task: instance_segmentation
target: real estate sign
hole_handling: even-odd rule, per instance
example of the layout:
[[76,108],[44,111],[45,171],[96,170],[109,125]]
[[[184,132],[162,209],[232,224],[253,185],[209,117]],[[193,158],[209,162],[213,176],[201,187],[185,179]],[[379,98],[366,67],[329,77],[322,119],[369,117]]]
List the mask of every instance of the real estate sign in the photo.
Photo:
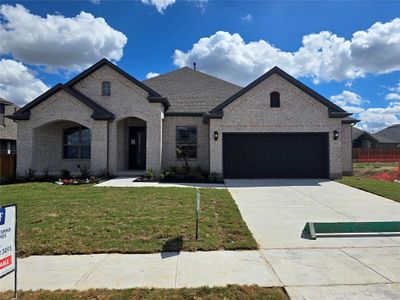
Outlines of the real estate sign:
[[16,207],[15,205],[9,205],[0,207],[0,278],[1,278],[14,271],[15,271],[16,265]]

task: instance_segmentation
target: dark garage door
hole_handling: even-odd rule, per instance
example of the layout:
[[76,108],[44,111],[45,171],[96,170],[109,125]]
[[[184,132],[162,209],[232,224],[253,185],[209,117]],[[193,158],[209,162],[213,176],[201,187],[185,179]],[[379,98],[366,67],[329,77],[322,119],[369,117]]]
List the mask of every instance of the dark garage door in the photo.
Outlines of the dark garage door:
[[329,166],[328,133],[311,133],[287,134],[281,133],[277,134],[251,133],[223,133],[223,170],[225,178],[328,178]]

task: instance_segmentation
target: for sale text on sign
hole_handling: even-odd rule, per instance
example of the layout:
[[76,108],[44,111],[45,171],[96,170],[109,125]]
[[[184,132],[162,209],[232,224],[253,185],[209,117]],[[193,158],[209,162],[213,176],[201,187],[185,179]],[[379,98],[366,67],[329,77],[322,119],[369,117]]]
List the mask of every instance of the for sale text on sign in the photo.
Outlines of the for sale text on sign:
[[16,230],[16,207],[17,206],[13,205],[8,206],[0,207],[0,278],[1,278],[15,270],[16,250],[15,232]]

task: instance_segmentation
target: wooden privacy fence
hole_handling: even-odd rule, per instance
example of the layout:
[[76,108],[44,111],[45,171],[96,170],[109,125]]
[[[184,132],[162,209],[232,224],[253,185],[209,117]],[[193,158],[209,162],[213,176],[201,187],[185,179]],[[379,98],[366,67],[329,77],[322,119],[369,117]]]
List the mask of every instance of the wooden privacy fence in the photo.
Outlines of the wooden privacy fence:
[[400,148],[353,148],[353,158],[355,161],[362,162],[400,162]]
[[15,176],[16,168],[16,155],[14,154],[8,154],[0,153],[0,178],[4,179],[7,178]]

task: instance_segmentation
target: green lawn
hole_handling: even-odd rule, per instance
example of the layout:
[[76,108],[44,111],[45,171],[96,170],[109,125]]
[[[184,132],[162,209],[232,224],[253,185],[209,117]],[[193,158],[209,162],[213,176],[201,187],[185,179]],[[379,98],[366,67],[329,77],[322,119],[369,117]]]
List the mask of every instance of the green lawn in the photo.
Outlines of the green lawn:
[[201,208],[199,232],[199,240],[195,241],[195,205],[196,193],[194,188],[100,188],[89,185],[73,186],[59,186],[52,183],[26,183],[0,186],[1,204],[18,203],[18,256],[39,255],[105,253],[149,253],[153,252],[183,250],[188,251],[226,249],[256,249],[257,245],[241,216],[239,210],[226,189],[201,189]]
[[367,178],[356,176],[346,176],[339,180],[338,182],[369,192],[391,199],[395,201],[400,202],[400,184],[398,183],[391,182]]
[[[91,299],[108,300],[147,299],[174,299],[178,300],[197,299],[237,299],[280,300],[288,300],[289,298],[282,288],[270,288],[254,286],[245,286],[231,285],[226,287],[219,287],[209,288],[205,287],[197,288],[165,289],[136,289],[114,290],[96,289],[85,291],[73,291],[69,290],[63,291],[36,291],[20,292],[17,299],[35,300],[44,299],[48,300]],[[0,299],[10,299],[11,293],[0,293]]]

